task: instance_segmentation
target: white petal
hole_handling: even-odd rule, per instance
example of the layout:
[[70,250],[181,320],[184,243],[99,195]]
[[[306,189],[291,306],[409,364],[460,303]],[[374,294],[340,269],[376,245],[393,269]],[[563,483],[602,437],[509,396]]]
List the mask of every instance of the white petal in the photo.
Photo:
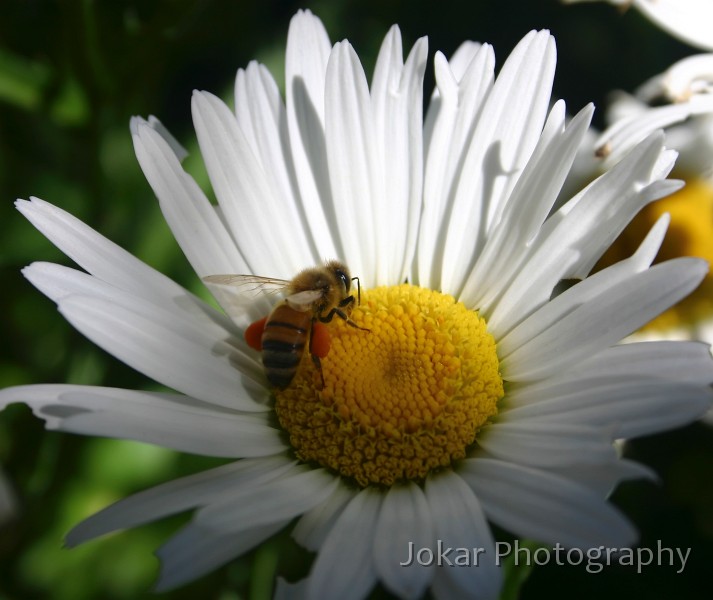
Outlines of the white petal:
[[613,385],[625,385],[633,387],[655,383],[683,384],[704,388],[713,382],[713,366],[710,359],[710,349],[707,344],[681,341],[657,341],[623,344],[609,348],[584,361],[546,379],[535,383],[510,384],[504,410],[580,393],[584,390],[594,391],[602,387],[607,388]]
[[308,579],[302,579],[295,582],[289,582],[282,577],[278,576],[276,579],[275,589],[273,595],[273,600],[308,600],[307,595]]
[[188,525],[156,551],[156,555],[161,561],[161,569],[155,591],[163,592],[186,583],[214,570],[254,547],[287,525],[288,519],[260,526],[247,528],[239,532],[225,534],[206,528],[195,522]]
[[[611,437],[604,434],[601,430],[590,426],[543,421],[510,421],[506,420],[486,427],[478,436],[478,444],[496,458],[534,467],[559,467],[573,464],[592,464],[610,462],[617,457],[611,442]],[[568,452],[563,452],[562,448],[568,448]]]
[[492,48],[488,45],[478,46],[469,44],[454,55],[451,65],[440,52],[435,53],[434,64],[437,90],[434,94],[423,134],[428,136],[424,177],[423,206],[417,251],[417,262],[415,270],[415,283],[439,290],[443,263],[443,241],[448,229],[448,220],[444,218],[452,205],[454,184],[460,176],[464,155],[487,96],[493,84],[495,59]]
[[175,237],[195,271],[201,276],[218,273],[243,273],[248,271],[247,263],[238,250],[234,240],[211,204],[194,180],[183,169],[170,144],[150,126],[140,119],[134,117],[131,124],[132,135],[136,156],[147,179],[158,199],[164,216]]
[[243,488],[260,484],[282,476],[294,467],[294,462],[283,455],[263,458],[245,459],[165,483],[125,498],[82,521],[67,534],[66,541],[67,546],[74,546],[113,531],[133,527],[201,506],[206,506]]
[[[618,121],[632,117],[641,115],[651,107],[639,97],[621,90],[615,90],[610,93],[608,104],[606,108],[605,120],[610,125]],[[593,140],[591,146],[596,146]],[[597,132],[597,138],[601,133]]]
[[338,598],[342,600],[360,600],[365,597],[378,580],[374,564],[373,553],[376,536],[384,533],[377,530],[377,525],[383,493],[373,488],[366,488],[361,491],[349,502],[325,540],[309,575],[307,596],[311,598]]
[[563,388],[554,398],[544,397],[537,401],[512,409],[505,409],[499,414],[504,418],[526,422],[536,419],[552,420],[564,423],[585,423],[607,429],[613,438],[629,438],[642,436],[685,425],[702,416],[713,405],[713,393],[710,387],[677,381],[670,381],[648,378],[637,380],[623,380],[584,379]]
[[587,302],[596,302],[597,297],[607,294],[616,286],[627,285],[632,276],[649,268],[659,250],[670,220],[669,214],[664,214],[659,218],[635,253],[630,257],[606,268],[583,280],[557,296],[512,330],[499,341],[499,354],[503,359],[512,351],[552,325],[578,307]]
[[443,254],[441,290],[457,293],[462,286],[466,274],[473,266],[462,258],[477,255],[485,233],[499,220],[503,207],[503,202],[509,195],[534,149],[542,130],[548,109],[555,64],[555,44],[548,32],[530,32],[515,48],[503,66],[482,110],[463,160],[460,176],[455,184],[452,208],[447,218],[449,224]]
[[[222,344],[232,365],[242,371],[245,387],[253,396],[264,400],[265,381],[255,351],[249,348],[243,337],[223,315],[201,300],[191,295],[176,301],[170,300],[154,305],[144,299],[114,287],[85,273],[66,267],[50,263],[36,262],[22,270],[23,275],[36,287],[58,304],[71,295],[90,296],[119,304],[128,310],[138,312],[149,318],[154,318],[156,314],[163,314],[162,320],[173,320],[177,329],[201,330],[197,339],[204,339],[212,351]],[[252,297],[243,293],[235,296],[241,299],[242,321],[247,323],[260,318],[270,311],[274,298],[267,302],[259,302],[265,298]],[[223,292],[223,298],[232,297]],[[232,317],[237,311],[231,311]]]
[[608,497],[620,482],[635,479],[647,479],[655,483],[660,483],[658,476],[653,470],[639,463],[625,459],[618,459],[607,464],[593,465],[574,465],[550,469],[549,472],[574,482],[591,490],[596,494],[602,497]]
[[38,289],[57,304],[68,296],[77,294],[112,300],[127,307],[137,309],[148,304],[180,321],[190,321],[217,339],[224,339],[242,350],[246,350],[247,346],[231,321],[205,302],[184,290],[184,297],[147,297],[133,290],[118,289],[112,284],[78,270],[52,263],[36,262],[21,270],[23,275]]
[[[193,337],[196,344],[202,343],[211,357],[218,352],[238,370],[243,383],[241,394],[248,393],[262,403],[265,398],[265,380],[255,352],[248,348],[243,336],[236,332],[231,322],[204,302],[190,295],[175,301],[168,299],[158,304],[117,288],[85,273],[52,263],[33,263],[22,272],[37,288],[59,304],[73,301],[72,296],[92,297],[100,301],[118,305],[145,318],[164,323],[166,328],[174,327],[179,335]],[[251,301],[248,313],[258,304]],[[237,394],[239,390],[232,390]]]
[[286,107],[290,146],[299,189],[306,213],[310,217],[309,221],[313,239],[319,243],[323,258],[339,257],[339,243],[334,237],[338,232],[330,228],[328,222],[334,220],[334,215],[325,215],[325,207],[332,205],[324,127],[324,100],[326,71],[331,49],[329,38],[322,22],[308,10],[300,10],[291,20],[288,34],[285,65]]
[[258,404],[248,396],[241,371],[235,368],[232,361],[247,362],[230,342],[214,337],[188,319],[180,320],[146,303],[130,307],[99,297],[72,295],[60,300],[59,310],[69,322],[88,338],[134,369],[163,384],[194,398],[234,409],[254,412],[269,410],[265,406]]
[[411,544],[416,550],[428,547],[435,551],[433,524],[428,503],[422,490],[417,484],[411,482],[403,486],[392,486],[386,493],[378,519],[377,530],[383,532],[382,536],[377,537],[374,550],[374,562],[380,579],[388,589],[400,598],[421,598],[433,575],[432,567],[415,562],[407,566],[400,564],[406,561],[408,555],[407,550]]
[[285,108],[276,83],[265,66],[252,61],[245,70],[240,69],[237,74],[235,88],[235,101],[236,121],[254,155],[261,165],[264,173],[269,175],[265,181],[272,190],[271,198],[274,203],[263,208],[269,212],[279,207],[280,218],[292,224],[289,242],[297,247],[309,248],[310,254],[309,263],[320,264],[328,254],[320,249],[319,240],[312,239],[309,235],[313,215],[305,211],[302,205],[291,155]]
[[[610,3],[624,9],[633,4],[653,22],[676,37],[694,46],[706,49],[713,49],[713,41],[711,37],[709,24],[713,19],[713,8],[708,0],[606,0]],[[593,0],[562,0],[566,3],[570,3]]]
[[38,198],[32,198],[31,201],[18,200],[16,204],[19,211],[44,235],[63,252],[85,270],[102,280],[121,289],[129,291],[160,305],[169,302],[178,304],[188,301],[193,304],[194,297],[187,291],[167,277],[145,264],[68,213]]
[[[88,295],[102,297],[111,297],[116,290],[116,288],[97,278],[82,271],[61,265],[46,262],[38,261],[22,269],[22,274],[32,285],[49,298],[56,303],[72,294]],[[167,311],[177,307],[172,304],[166,304]]]
[[713,54],[708,53],[689,56],[676,62],[663,73],[651,79],[636,90],[636,97],[646,101],[651,101],[662,95],[674,102],[678,102],[686,100],[695,94],[713,91]]
[[[205,92],[194,92],[192,103],[193,119],[201,150],[211,182],[226,220],[251,273],[288,279],[313,261],[312,255],[302,229],[294,225],[300,223],[300,216],[295,202],[285,202],[268,183],[269,178],[245,135],[240,129],[234,116],[225,104],[216,97]],[[285,239],[290,241],[290,252],[284,252]]]
[[[374,111],[379,159],[383,167],[383,201],[375,205],[375,230],[377,246],[380,250],[377,268],[387,267],[378,274],[375,282],[390,283],[404,280],[412,260],[420,214],[423,173],[422,113],[423,93],[423,83],[427,54],[427,39],[423,38],[417,40],[404,66],[402,58],[401,37],[397,26],[393,26],[383,42],[375,68],[371,92]],[[400,227],[394,227],[393,223],[399,223]]]
[[502,574],[494,559],[494,541],[479,500],[459,475],[451,471],[444,471],[435,475],[429,475],[426,481],[425,492],[431,512],[436,538],[444,548],[483,548],[485,551],[476,567],[451,566],[446,563],[436,568],[432,588],[436,598],[463,598],[494,599],[498,597],[502,584]]
[[144,120],[139,117],[132,117],[130,120],[130,128],[132,135],[135,134],[139,124],[142,123],[147,125],[158,134],[168,145],[179,162],[182,162],[189,154],[186,148],[181,145],[178,141],[156,116],[150,115],[148,119]]
[[516,273],[525,256],[529,253],[531,244],[549,213],[568,173],[591,120],[594,106],[588,105],[564,128],[565,111],[564,103],[558,101],[551,112],[539,142],[504,207],[502,218],[494,227],[480,254],[475,260],[475,265],[468,277],[459,299],[469,306],[476,306],[485,311],[499,295]]
[[[144,173],[158,198],[164,215],[173,233],[196,272],[201,276],[220,274],[249,273],[249,267],[224,223],[220,213],[210,203],[193,179],[184,172],[171,148],[160,135],[139,118],[133,118],[131,127],[135,151]],[[243,327],[268,313],[273,302],[265,302],[263,298],[245,298],[230,288],[213,286],[211,291],[218,301],[226,310],[236,324]],[[237,304],[241,305],[239,310],[232,310]]]
[[675,104],[648,108],[638,114],[617,120],[600,135],[594,144],[598,154],[604,157],[601,168],[605,169],[610,168],[625,156],[632,148],[657,130],[669,127],[674,124],[679,123],[692,116],[713,113],[713,95],[697,95],[683,102]]
[[635,529],[620,512],[603,499],[577,484],[544,471],[516,465],[493,459],[477,458],[464,460],[459,472],[477,494],[489,519],[519,537],[529,538],[546,543],[559,543],[566,547],[625,547],[634,543],[637,537]]
[[[429,151],[436,124],[440,118],[440,113],[443,106],[441,102],[440,77],[444,70],[447,74],[445,76],[452,86],[456,86],[458,82],[462,80],[472,61],[484,45],[471,41],[465,41],[457,48],[449,62],[441,52],[437,50],[434,60],[434,67],[436,78],[436,86],[432,93],[423,127],[424,131],[424,148]],[[471,111],[464,111],[474,118],[477,113],[477,107],[479,103],[475,102],[476,109]],[[491,85],[494,78],[493,69],[491,64],[489,80]],[[466,131],[461,130],[460,134],[465,135]],[[483,93],[489,88],[485,87]],[[454,108],[451,104],[450,111]],[[458,130],[452,133],[457,134]],[[494,56],[492,62],[494,63]]]
[[[231,323],[207,304],[159,272],[151,268],[68,213],[40,199],[34,198],[30,201],[17,200],[17,207],[41,232],[79,265],[96,277],[98,281],[91,281],[74,271],[45,263],[37,263],[24,271],[28,278],[45,293],[56,301],[65,294],[80,292],[86,285],[92,294],[103,288],[112,298],[117,293],[114,288],[128,292],[159,307],[179,313],[183,319],[187,314],[196,319],[207,329],[213,330],[216,324],[227,330],[233,330]],[[257,300],[251,303],[242,319],[244,325],[268,312],[270,304],[261,304]],[[146,126],[140,126],[134,122],[135,126],[151,138],[155,137],[167,148],[156,132]],[[209,252],[206,265],[223,264]],[[185,219],[193,226],[201,220],[192,214]],[[172,160],[177,163],[174,155]]]
[[571,379],[579,379],[585,376],[597,376],[604,380],[622,376],[659,378],[695,384],[706,385],[713,383],[713,367],[711,363],[710,348],[708,344],[697,342],[675,341],[656,341],[650,342],[630,343],[609,348],[558,376],[554,380]]
[[501,360],[505,358],[512,352],[549,328],[575,309],[586,303],[594,303],[598,297],[608,293],[617,286],[627,285],[632,276],[649,268],[659,249],[670,219],[669,215],[662,215],[635,253],[630,257],[606,268],[576,284],[560,294],[518,325],[498,342],[498,349]]
[[276,521],[289,520],[317,506],[326,500],[336,488],[338,479],[323,469],[314,469],[304,466],[296,466],[292,471],[279,478],[264,482],[260,485],[244,486],[231,495],[213,503],[198,511],[195,518],[203,527],[222,532],[238,531],[252,527],[259,527]]
[[335,44],[327,68],[325,99],[325,116],[326,146],[329,163],[329,174],[334,203],[335,224],[338,229],[342,255],[348,258],[352,270],[371,286],[377,283],[375,244],[375,206],[387,200],[383,197],[383,187],[379,185],[384,179],[383,165],[379,164],[376,137],[375,124],[367,82],[362,67],[354,50],[346,41]]
[[[628,282],[609,289],[607,293],[598,295],[592,300],[579,305],[546,330],[518,346],[500,362],[505,378],[511,381],[530,381],[545,378],[619,341],[674,304],[696,288],[708,270],[707,264],[699,259],[683,258],[665,262],[632,276]],[[550,305],[557,303],[559,296]]]
[[675,155],[663,149],[660,132],[638,146],[621,161],[565,205],[545,222],[513,282],[497,304],[488,320],[489,328],[498,340],[523,317],[548,301],[555,285],[563,279],[584,279],[604,251],[609,246],[638,211],[648,203],[679,188],[681,183],[659,179],[670,171]]
[[288,143],[287,135],[285,111],[277,84],[268,69],[264,65],[252,60],[245,69],[238,69],[235,82],[235,115],[238,126],[256,157],[263,166],[271,165],[273,178],[290,202],[295,200],[291,180],[295,175],[288,155],[284,154]]
[[239,457],[272,455],[286,449],[278,431],[270,426],[265,415],[239,414],[209,405],[185,396],[90,386],[45,384],[13,387],[0,390],[0,409],[14,402],[22,402],[31,407],[36,416],[45,420],[47,429],[140,441],[195,454],[226,457]]
[[634,5],[651,20],[663,29],[682,40],[694,46],[704,49],[713,50],[713,42],[710,25],[713,21],[713,7],[708,0],[634,0]]
[[318,551],[347,503],[353,498],[356,492],[340,481],[339,485],[334,490],[328,499],[304,514],[298,521],[291,534],[297,542],[312,552]]
[[679,152],[679,157],[676,164],[682,173],[698,173],[709,181],[713,175],[713,163],[710,158],[713,153],[713,114],[688,120],[680,125],[671,127],[666,131],[667,143]]

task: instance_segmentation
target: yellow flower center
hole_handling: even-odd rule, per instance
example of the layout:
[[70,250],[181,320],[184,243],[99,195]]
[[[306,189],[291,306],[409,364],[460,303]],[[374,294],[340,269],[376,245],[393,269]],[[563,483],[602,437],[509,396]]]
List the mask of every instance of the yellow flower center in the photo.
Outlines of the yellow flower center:
[[[713,265],[713,186],[711,182],[696,178],[680,177],[687,182],[683,189],[667,197],[646,206],[635,218],[610,248],[599,263],[601,267],[611,264],[631,255],[636,249],[655,222],[663,213],[670,213],[671,223],[655,263],[683,256],[693,256],[703,258]],[[713,275],[709,272],[703,282],[693,293],[646,325],[646,330],[663,330],[681,327],[693,328],[701,321],[713,317]]]
[[376,288],[363,293],[361,304],[350,314],[354,322],[370,331],[354,328],[338,318],[330,324],[331,351],[322,361],[325,388],[307,355],[292,383],[285,391],[277,391],[275,409],[281,426],[288,432],[291,445],[301,460],[320,464],[363,486],[371,484],[391,485],[402,480],[422,480],[430,471],[448,466],[454,461],[465,457],[479,430],[497,411],[497,403],[504,393],[495,343],[483,319],[450,296],[406,284],[397,286]]

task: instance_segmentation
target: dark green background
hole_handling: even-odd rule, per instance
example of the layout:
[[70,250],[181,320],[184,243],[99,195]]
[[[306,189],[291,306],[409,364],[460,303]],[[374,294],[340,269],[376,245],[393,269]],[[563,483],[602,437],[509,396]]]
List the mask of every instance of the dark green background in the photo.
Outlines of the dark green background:
[[[399,22],[407,49],[421,35],[429,35],[431,56],[437,48],[449,54],[465,39],[493,42],[500,65],[516,42],[531,28],[550,28],[559,43],[555,95],[565,99],[572,113],[591,100],[598,106],[597,125],[609,89],[630,89],[695,50],[670,38],[633,11],[623,14],[605,4],[564,6],[553,0],[509,1],[390,0],[297,2],[218,1],[52,2],[14,0],[0,3],[0,332],[0,386],[47,382],[70,382],[145,389],[156,386],[81,338],[57,313],[53,304],[33,289],[20,275],[20,268],[35,260],[68,261],[12,208],[14,199],[35,195],[66,209],[150,264],[195,291],[201,288],[170,234],[133,155],[128,127],[130,116],[156,114],[192,153],[186,164],[207,191],[190,118],[190,91],[206,88],[231,102],[234,72],[254,58],[266,63],[282,86],[285,41],[289,19],[297,8],[309,7],[325,22],[333,42],[348,37],[369,71],[389,25]],[[24,406],[12,406],[0,416],[0,460],[18,493],[22,511],[15,521],[0,527],[0,598],[123,599],[148,598],[158,567],[152,553],[187,517],[178,517],[67,550],[61,547],[65,532],[85,516],[132,492],[218,463],[140,444],[48,433]],[[610,568],[599,574],[587,574],[584,568],[546,567],[536,569],[521,591],[523,598],[674,598],[708,598],[713,532],[712,431],[697,423],[683,430],[635,442],[626,451],[658,471],[663,484],[633,483],[622,486],[614,498],[642,531],[644,545],[693,547],[685,573],[676,576],[674,568],[649,568],[639,576],[629,568]],[[308,568],[310,557],[283,535],[211,575],[160,598],[268,598],[275,570],[294,579]],[[429,69],[427,91],[434,81]]]

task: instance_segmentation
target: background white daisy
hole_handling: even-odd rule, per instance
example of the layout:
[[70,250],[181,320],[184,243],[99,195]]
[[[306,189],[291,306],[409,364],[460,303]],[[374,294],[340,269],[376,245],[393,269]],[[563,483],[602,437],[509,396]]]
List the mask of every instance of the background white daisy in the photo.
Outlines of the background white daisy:
[[[603,258],[602,265],[618,260],[639,243],[650,226],[665,212],[671,216],[671,232],[659,253],[660,261],[687,254],[713,260],[713,131],[713,53],[687,55],[641,84],[631,93],[618,90],[610,94],[606,112],[607,127],[600,135],[590,134],[590,138],[582,147],[562,194],[566,197],[585,185],[601,172],[625,156],[634,143],[659,128],[666,128],[667,144],[679,153],[674,175],[687,183],[678,193],[646,208],[625,231]],[[628,338],[632,341],[661,339],[713,341],[713,280],[709,274],[699,288],[686,299]],[[713,4],[706,3],[702,13],[696,1],[677,4],[649,3],[653,11],[661,10],[662,18],[669,11],[678,11],[696,29],[705,17],[705,10],[713,10]],[[707,48],[713,44],[713,31],[707,28],[699,33],[702,37],[696,45]],[[713,410],[704,419],[713,423]]]

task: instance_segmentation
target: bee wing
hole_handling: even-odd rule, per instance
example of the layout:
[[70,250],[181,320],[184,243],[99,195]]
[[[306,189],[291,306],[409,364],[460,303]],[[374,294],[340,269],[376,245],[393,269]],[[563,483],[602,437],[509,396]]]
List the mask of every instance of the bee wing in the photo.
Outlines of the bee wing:
[[204,283],[226,286],[244,288],[240,291],[258,291],[268,293],[274,293],[282,291],[291,283],[287,280],[251,275],[227,274],[217,274],[203,277]]
[[250,323],[265,315],[270,313],[275,303],[275,299],[268,296],[284,290],[290,281],[285,280],[251,275],[217,274],[203,277],[204,281],[218,302],[235,323],[241,327],[245,327]]
[[323,292],[319,290],[306,290],[289,296],[285,299],[289,306],[295,310],[303,312],[310,310],[313,306],[315,302],[323,297]]

